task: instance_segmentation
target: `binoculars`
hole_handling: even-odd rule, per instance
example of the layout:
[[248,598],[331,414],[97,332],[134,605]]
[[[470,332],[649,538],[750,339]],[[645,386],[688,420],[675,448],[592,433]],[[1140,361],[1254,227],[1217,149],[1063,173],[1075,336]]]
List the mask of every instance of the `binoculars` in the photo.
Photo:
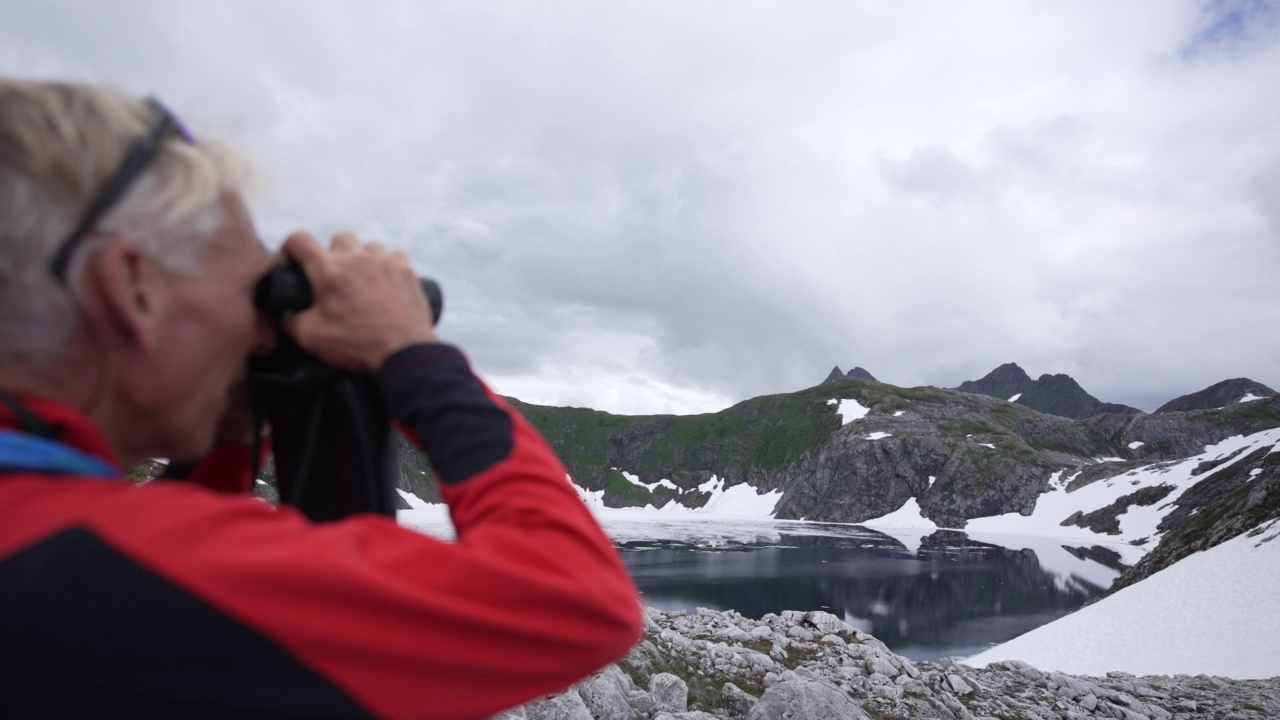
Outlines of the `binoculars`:
[[[269,356],[251,359],[247,381],[257,419],[259,444],[264,422],[270,424],[279,501],[297,507],[315,521],[328,521],[363,512],[373,512],[395,516],[395,488],[399,473],[393,427],[380,389],[372,375],[349,372],[331,365],[304,351],[280,327],[286,314],[305,310],[314,300],[311,285],[300,263],[290,258],[272,269],[255,287],[254,302],[259,312],[281,329],[275,351]],[[443,297],[439,285],[430,279],[418,278],[437,324],[443,311]]]

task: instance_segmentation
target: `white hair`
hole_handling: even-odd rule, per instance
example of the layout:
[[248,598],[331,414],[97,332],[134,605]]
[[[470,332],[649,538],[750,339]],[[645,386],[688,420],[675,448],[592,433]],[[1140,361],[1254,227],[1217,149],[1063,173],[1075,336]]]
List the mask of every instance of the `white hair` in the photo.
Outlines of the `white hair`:
[[81,84],[0,80],[0,368],[37,368],[62,360],[77,323],[71,292],[79,292],[82,265],[103,233],[124,236],[139,244],[152,259],[171,270],[194,272],[225,220],[219,198],[226,192],[239,192],[247,181],[247,164],[226,146],[205,140],[193,145],[175,136],[164,142],[160,154],[76,250],[67,276],[70,291],[55,280],[49,269],[50,260],[95,197],[114,175],[132,143],[145,134],[155,120],[155,111],[145,102],[109,88]]

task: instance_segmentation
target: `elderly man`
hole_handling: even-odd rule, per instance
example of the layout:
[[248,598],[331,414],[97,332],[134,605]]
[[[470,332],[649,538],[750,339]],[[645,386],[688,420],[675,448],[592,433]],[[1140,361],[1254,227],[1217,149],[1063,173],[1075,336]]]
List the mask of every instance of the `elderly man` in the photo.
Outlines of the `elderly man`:
[[[290,507],[273,508],[249,495],[249,454],[228,427],[248,357],[272,350],[276,331],[256,313],[251,292],[271,263],[239,194],[245,175],[229,149],[191,135],[163,106],[93,86],[0,80],[0,687],[0,717],[480,717],[562,688],[622,655],[640,637],[642,617],[635,590],[616,552],[570,486],[563,467],[529,424],[476,378],[458,350],[436,340],[429,308],[405,256],[339,233],[327,251],[303,231],[288,237],[283,252],[301,262],[314,287],[315,304],[290,320],[287,331],[308,351],[346,369],[375,373],[394,416],[432,460],[457,531],[457,543],[442,543],[370,514],[317,525]],[[134,487],[120,471],[148,457],[207,458],[189,482],[156,482]]]

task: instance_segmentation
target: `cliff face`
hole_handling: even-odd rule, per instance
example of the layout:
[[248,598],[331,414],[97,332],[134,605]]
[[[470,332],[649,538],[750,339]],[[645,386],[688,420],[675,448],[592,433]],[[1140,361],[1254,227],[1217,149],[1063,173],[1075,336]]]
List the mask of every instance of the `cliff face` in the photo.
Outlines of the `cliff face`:
[[1095,464],[1096,457],[1114,457],[1134,464],[1188,457],[1231,435],[1250,433],[1280,425],[1280,400],[1260,401],[1233,409],[1149,416],[1102,415],[1079,422],[1048,415],[993,398],[929,388],[903,389],[849,383],[845,390],[870,409],[865,418],[845,426],[787,470],[778,484],[785,492],[777,508],[778,517],[855,523],[890,513],[915,496],[924,516],[945,527],[962,527],[966,519],[1012,512],[1030,513],[1055,469],[1082,469],[1078,484],[1125,471],[1130,465],[1115,463]]
[[[1186,458],[1229,436],[1280,426],[1280,397],[1258,400],[1217,410],[1146,415],[1105,414],[1079,421],[1040,413],[1004,399],[931,387],[903,388],[871,381],[844,379],[793,393],[754,398],[717,413],[691,416],[621,416],[587,409],[538,406],[511,400],[551,442],[576,483],[589,491],[603,491],[606,506],[661,506],[673,501],[700,508],[710,496],[697,488],[715,474],[730,486],[745,482],[761,491],[782,490],[776,517],[855,523],[892,512],[916,496],[925,516],[944,526],[961,527],[966,519],[1010,512],[1029,512],[1055,470],[1081,471],[1075,484],[1126,471],[1134,464]],[[405,487],[430,500],[429,471],[420,459],[401,457]],[[869,411],[860,419],[842,425],[838,401],[853,400]],[[1119,458],[1122,462],[1096,463],[1098,457]],[[627,479],[624,471],[652,490]]]

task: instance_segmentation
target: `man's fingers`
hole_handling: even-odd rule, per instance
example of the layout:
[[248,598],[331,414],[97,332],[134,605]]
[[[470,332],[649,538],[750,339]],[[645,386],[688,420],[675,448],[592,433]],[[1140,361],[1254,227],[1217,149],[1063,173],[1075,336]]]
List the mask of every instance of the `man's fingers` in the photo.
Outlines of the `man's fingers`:
[[354,233],[348,232],[340,232],[334,235],[331,244],[331,250],[335,252],[342,252],[354,250],[360,246],[360,242]]
[[306,269],[311,267],[322,261],[325,252],[315,238],[307,231],[295,231],[285,240],[282,249],[286,255],[297,260]]

